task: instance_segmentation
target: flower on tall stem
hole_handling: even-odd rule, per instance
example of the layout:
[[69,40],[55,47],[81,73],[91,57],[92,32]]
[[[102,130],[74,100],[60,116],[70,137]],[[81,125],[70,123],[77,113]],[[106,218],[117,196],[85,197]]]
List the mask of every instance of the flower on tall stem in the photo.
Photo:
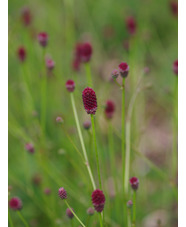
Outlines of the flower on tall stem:
[[13,210],[18,211],[16,210],[21,210],[23,206],[22,203],[21,199],[17,197],[14,197],[10,199],[9,202],[9,207]]
[[97,100],[95,92],[92,88],[88,87],[84,89],[82,93],[83,102],[85,110],[86,110],[87,114],[93,114],[93,116],[96,112],[97,108]]
[[102,212],[104,208],[105,202],[105,197],[103,191],[99,189],[94,190],[92,193],[92,197],[91,195],[92,199],[92,203],[94,207],[97,212]]
[[46,58],[45,62],[46,60],[46,66],[49,71],[53,70],[53,69],[55,66],[55,62],[50,58]]
[[128,75],[129,71],[129,67],[127,63],[126,62],[122,62],[118,65],[119,69],[119,70],[121,77],[126,78]]
[[127,16],[126,23],[127,30],[130,35],[134,35],[136,32],[136,26],[137,28],[136,22],[133,16],[129,16],[128,18]]
[[115,111],[115,103],[111,100],[107,100],[105,108],[105,112],[104,110],[106,118],[108,119],[112,119],[113,116]]
[[66,87],[69,92],[73,92],[75,88],[75,82],[72,80],[68,80],[66,83]]
[[45,32],[41,32],[37,35],[39,36],[37,37],[39,42],[42,47],[46,47],[48,43],[48,34]]
[[[74,215],[70,209],[68,207],[66,210],[66,214],[70,220],[71,219],[75,216]],[[72,207],[71,209],[74,211]]]
[[17,53],[18,57],[21,62],[24,62],[26,58],[27,52],[26,54],[26,50],[24,46],[22,46],[18,48]]
[[139,179],[137,177],[134,177],[130,178],[130,184],[132,188],[132,189],[136,191],[138,189],[139,185]]
[[63,200],[63,199],[67,199],[67,194],[66,190],[62,187],[60,189],[59,187],[58,193],[59,197]]

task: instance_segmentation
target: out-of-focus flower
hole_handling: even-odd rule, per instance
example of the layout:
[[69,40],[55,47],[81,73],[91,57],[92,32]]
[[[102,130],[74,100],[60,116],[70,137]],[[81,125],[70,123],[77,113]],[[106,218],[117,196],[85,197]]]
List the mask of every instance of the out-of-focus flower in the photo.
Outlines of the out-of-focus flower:
[[84,129],[88,130],[89,128],[90,130],[91,125],[91,121],[87,120],[88,121],[84,121],[83,125]]
[[170,8],[173,14],[173,15],[177,17],[178,15],[178,2],[173,0],[171,1],[170,2]]
[[66,83],[66,87],[69,92],[73,92],[75,88],[75,82],[72,80],[68,80]]
[[58,193],[59,197],[63,200],[63,199],[67,199],[67,194],[66,190],[62,187],[60,189],[59,187]]
[[35,151],[34,147],[32,143],[26,143],[25,146],[25,148],[28,152],[33,154]]
[[116,79],[119,75],[119,71],[116,69],[114,69],[111,74],[113,79]]
[[130,16],[128,18],[127,16],[126,22],[126,26],[129,34],[134,35],[136,32],[136,22],[134,18],[135,17]]
[[41,46],[46,47],[48,43],[48,34],[46,32],[42,32],[38,34],[38,40]]
[[127,203],[127,207],[130,208],[133,206],[133,203],[130,199]]
[[129,67],[127,63],[125,62],[121,62],[118,67],[119,67],[119,71],[121,76],[124,78],[126,78],[128,75],[129,71]]
[[18,57],[21,62],[24,62],[26,58],[26,51],[24,47],[22,46],[20,47],[19,47],[17,51]]
[[133,190],[137,190],[139,186],[139,179],[137,177],[134,177],[130,178],[130,184]]
[[91,216],[94,214],[94,209],[91,207],[90,206],[87,210],[87,214]]
[[21,19],[24,25],[27,26],[31,24],[32,18],[31,12],[29,8],[27,7],[23,7],[21,11]]
[[178,74],[178,60],[175,60],[173,64],[173,71],[177,76]]
[[55,64],[55,63],[52,59],[48,58],[46,60],[46,67],[50,70],[52,70],[54,68]]
[[94,207],[97,212],[102,212],[104,208],[105,202],[105,197],[103,191],[99,190],[101,189],[97,189],[93,191],[92,196],[92,203]]
[[10,199],[9,202],[9,206],[11,209],[16,211],[17,210],[21,210],[22,208],[22,203],[21,199],[17,197],[14,197]]
[[[74,215],[70,209],[68,208],[67,207],[66,214],[68,217],[68,218],[72,219],[74,216]],[[71,209],[74,211],[72,208]]]
[[111,100],[107,100],[105,110],[105,115],[107,119],[111,119],[112,118],[115,111],[115,105],[113,101]]

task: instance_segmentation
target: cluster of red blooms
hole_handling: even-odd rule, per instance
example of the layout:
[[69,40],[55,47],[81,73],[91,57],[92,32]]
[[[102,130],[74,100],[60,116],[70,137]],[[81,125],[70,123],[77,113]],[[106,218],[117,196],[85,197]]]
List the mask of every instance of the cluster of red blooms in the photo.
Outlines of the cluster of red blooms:
[[74,71],[79,71],[80,69],[80,64],[82,63],[86,63],[90,61],[92,54],[92,45],[90,43],[86,42],[84,43],[77,43],[75,49],[74,53],[74,57],[72,65]]

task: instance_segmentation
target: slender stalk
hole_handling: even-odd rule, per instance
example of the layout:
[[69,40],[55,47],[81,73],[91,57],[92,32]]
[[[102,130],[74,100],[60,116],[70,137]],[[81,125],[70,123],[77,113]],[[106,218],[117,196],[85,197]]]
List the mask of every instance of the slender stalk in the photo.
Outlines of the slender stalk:
[[103,222],[102,217],[100,212],[99,214],[100,226],[101,227],[103,227]]
[[82,148],[83,153],[85,161],[85,163],[87,167],[87,168],[92,184],[94,191],[96,188],[95,182],[93,177],[92,172],[90,167],[88,158],[84,142],[81,130],[79,121],[76,108],[74,98],[72,91],[70,94],[72,106],[75,119],[76,123],[76,125],[78,132],[79,137]]
[[127,215],[128,225],[126,226],[131,227],[131,208],[128,208],[128,213]]
[[122,169],[123,167],[122,171],[123,177],[122,176],[123,180],[122,178],[123,185],[122,183],[123,187],[124,193],[125,196],[125,185],[124,187],[125,179],[125,78],[123,78],[122,85],[122,89],[123,87],[122,92]]
[[86,227],[78,217],[69,205],[67,201],[65,199],[65,202],[68,208],[70,209],[74,216],[83,227]]
[[94,146],[96,157],[97,169],[99,181],[99,186],[101,190],[102,188],[101,179],[100,170],[99,163],[99,159],[97,147],[96,136],[95,129],[94,116],[95,115],[91,114],[92,129],[93,135]]
[[91,74],[90,64],[89,63],[85,63],[85,67],[87,82],[89,87],[93,87],[92,79]]
[[8,211],[8,219],[11,227],[14,227],[11,216]]
[[25,227],[29,227],[28,223],[26,221],[22,215],[20,211],[17,211],[18,215],[22,221],[24,223]]
[[133,221],[132,226],[133,227],[137,226],[136,225],[136,192],[134,189],[133,194],[133,220],[132,223]]

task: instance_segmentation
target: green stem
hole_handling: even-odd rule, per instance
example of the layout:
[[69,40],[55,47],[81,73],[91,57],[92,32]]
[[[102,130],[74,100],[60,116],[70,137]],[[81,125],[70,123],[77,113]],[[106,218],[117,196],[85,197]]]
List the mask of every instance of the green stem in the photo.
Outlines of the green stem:
[[99,163],[99,159],[97,147],[96,136],[95,129],[94,116],[95,115],[91,114],[92,129],[93,135],[94,146],[96,157],[97,169],[99,181],[99,186],[101,190],[102,188],[101,179],[100,170]]
[[18,214],[23,223],[24,223],[25,227],[29,227],[28,223],[26,221],[22,215],[20,211],[17,211]]
[[74,216],[83,227],[86,227],[78,217],[69,205],[67,201],[65,199],[65,202],[68,208],[70,209]]
[[128,208],[127,221],[128,219],[128,227],[131,227],[131,208]]
[[79,121],[76,108],[74,98],[73,93],[70,93],[72,106],[75,119],[76,123],[76,125],[78,132],[79,137],[82,148],[85,161],[86,166],[91,180],[94,191],[96,188],[95,182],[93,177],[92,172],[90,167],[88,158],[84,142],[81,130]]
[[135,227],[136,225],[136,192],[134,189],[133,194],[133,220],[132,223],[133,221],[132,227]]
[[100,212],[99,214],[100,226],[101,227],[103,227],[103,222],[102,217]]
[[125,189],[124,185],[125,181],[125,78],[123,78],[122,85],[123,89],[122,90],[122,169],[123,169],[122,171],[123,177],[122,176],[123,180],[122,178],[123,185],[122,183],[123,187],[124,195],[125,197]]
[[11,227],[14,227],[11,216],[8,211],[8,216],[9,222]]
[[92,79],[91,74],[90,64],[89,63],[85,63],[85,69],[86,73],[87,81],[89,87],[93,87]]

